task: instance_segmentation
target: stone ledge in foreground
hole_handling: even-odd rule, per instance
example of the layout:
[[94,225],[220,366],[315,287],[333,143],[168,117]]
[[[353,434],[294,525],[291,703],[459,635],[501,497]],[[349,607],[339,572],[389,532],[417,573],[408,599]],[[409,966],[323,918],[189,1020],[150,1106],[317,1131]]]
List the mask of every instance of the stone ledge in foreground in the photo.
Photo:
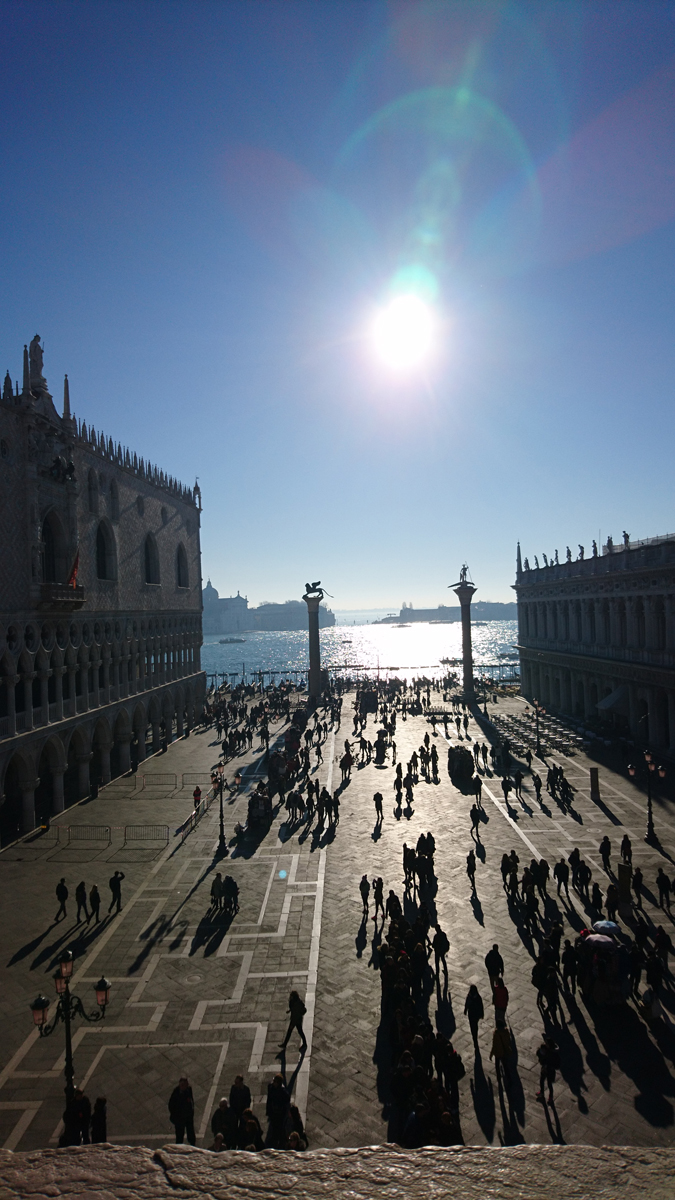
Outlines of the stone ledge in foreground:
[[460,1200],[586,1200],[591,1197],[612,1200],[626,1195],[627,1200],[675,1200],[675,1149],[657,1148],[531,1145],[506,1148],[462,1147],[405,1151],[392,1145],[295,1153],[274,1151],[213,1153],[201,1149],[171,1144],[159,1149],[106,1145],[23,1152],[0,1151],[0,1200],[78,1197],[89,1200],[164,1200],[171,1191],[186,1200],[216,1197],[221,1200],[251,1200],[287,1196],[295,1200],[332,1200],[348,1196],[353,1200],[375,1196],[384,1200],[423,1200],[456,1196]]

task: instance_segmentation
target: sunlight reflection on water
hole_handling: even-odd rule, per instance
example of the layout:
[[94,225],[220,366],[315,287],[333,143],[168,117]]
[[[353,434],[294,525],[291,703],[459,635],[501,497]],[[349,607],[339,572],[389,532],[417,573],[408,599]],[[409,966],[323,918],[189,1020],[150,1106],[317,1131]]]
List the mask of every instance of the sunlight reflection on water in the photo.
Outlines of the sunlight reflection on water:
[[[322,666],[361,666],[381,671],[411,677],[422,672],[432,677],[445,671],[440,658],[452,659],[461,657],[461,624],[455,622],[448,624],[415,623],[405,627],[390,625],[341,625],[320,631]],[[241,673],[244,666],[247,674],[255,672],[306,670],[308,666],[308,634],[304,631],[286,632],[250,632],[243,634],[244,644],[220,645],[218,636],[211,635],[206,638],[202,650],[202,667],[208,673],[218,672]],[[477,666],[505,661],[501,656],[517,657],[514,650],[517,632],[517,621],[500,621],[474,625],[472,629],[474,661]]]

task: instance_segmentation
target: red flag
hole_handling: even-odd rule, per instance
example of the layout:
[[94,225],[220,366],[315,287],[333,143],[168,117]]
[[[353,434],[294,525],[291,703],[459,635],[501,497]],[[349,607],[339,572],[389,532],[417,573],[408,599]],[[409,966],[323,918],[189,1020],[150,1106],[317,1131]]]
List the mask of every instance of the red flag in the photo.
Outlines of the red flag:
[[75,589],[77,585],[77,578],[79,567],[79,549],[78,549],[70,575],[67,584],[68,587]]

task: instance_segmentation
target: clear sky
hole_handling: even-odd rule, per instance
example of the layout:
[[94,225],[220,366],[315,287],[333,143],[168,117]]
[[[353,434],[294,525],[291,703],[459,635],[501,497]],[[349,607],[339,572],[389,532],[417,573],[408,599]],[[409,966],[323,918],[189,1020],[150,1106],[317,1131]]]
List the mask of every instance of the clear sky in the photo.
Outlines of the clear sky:
[[[239,590],[253,602],[301,597],[304,581],[321,579],[339,609],[453,602],[447,590],[466,560],[482,599],[511,600],[517,539],[529,558],[608,535],[644,537],[675,530],[672,490],[675,255],[675,4],[644,0],[633,3],[382,3],[377,0],[235,0],[231,2],[5,3],[1,6],[0,367],[20,379],[22,346],[37,331],[45,340],[45,374],[56,398],[68,372],[74,412],[189,484],[199,475],[203,496],[203,573],[226,595]],[[371,335],[374,314],[400,293],[421,296],[435,319],[432,351],[418,368],[397,373],[376,356]]]

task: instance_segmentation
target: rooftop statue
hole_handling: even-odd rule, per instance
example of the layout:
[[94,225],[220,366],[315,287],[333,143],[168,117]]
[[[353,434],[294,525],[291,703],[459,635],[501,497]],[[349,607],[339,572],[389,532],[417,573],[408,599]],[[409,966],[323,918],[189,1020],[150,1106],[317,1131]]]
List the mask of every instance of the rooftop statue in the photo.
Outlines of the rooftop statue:
[[29,353],[29,377],[30,389],[33,394],[45,393],[49,395],[47,382],[43,374],[43,351],[40,342],[40,337],[37,333],[30,342]]

